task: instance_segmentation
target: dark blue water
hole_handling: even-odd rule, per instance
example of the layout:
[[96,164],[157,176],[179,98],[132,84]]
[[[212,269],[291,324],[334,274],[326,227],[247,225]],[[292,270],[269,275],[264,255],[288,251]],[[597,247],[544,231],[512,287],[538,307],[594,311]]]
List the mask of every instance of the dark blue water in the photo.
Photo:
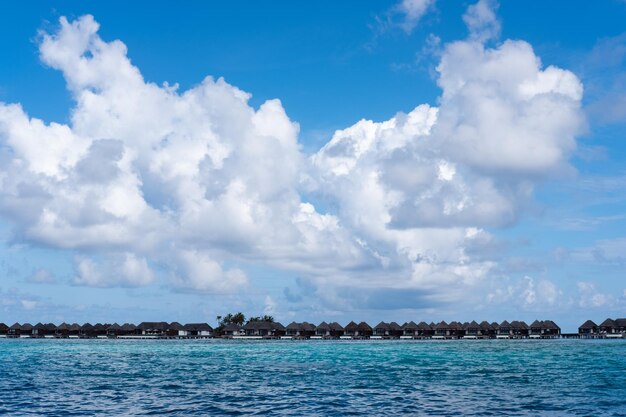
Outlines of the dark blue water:
[[360,342],[294,341],[258,342],[241,341],[0,340],[0,414],[57,416],[88,415],[305,415],[330,416],[370,415],[497,416],[626,416],[626,340],[474,341],[380,341]]

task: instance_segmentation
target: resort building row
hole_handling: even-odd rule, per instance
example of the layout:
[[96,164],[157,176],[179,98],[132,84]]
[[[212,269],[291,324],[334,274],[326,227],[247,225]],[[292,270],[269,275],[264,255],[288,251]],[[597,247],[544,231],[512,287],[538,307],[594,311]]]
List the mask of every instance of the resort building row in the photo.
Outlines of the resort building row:
[[509,321],[499,323],[484,321],[480,323],[475,321],[462,323],[454,321],[449,323],[442,321],[438,323],[415,322],[411,321],[400,325],[395,322],[381,322],[373,327],[365,322],[357,323],[353,321],[344,326],[336,322],[323,322],[317,325],[305,322],[299,323],[293,322],[286,326],[274,321],[253,321],[241,326],[234,324],[228,324],[215,330],[207,323],[193,323],[183,325],[177,322],[143,322],[138,325],[130,324],[71,324],[63,323],[59,325],[38,323],[36,325],[16,323],[10,326],[0,323],[0,337],[11,338],[127,338],[132,339],[177,338],[209,338],[214,337],[240,339],[526,339],[561,338],[561,328],[551,320],[535,321],[529,325],[522,321]]
[[579,327],[578,332],[581,338],[626,338],[626,318],[612,319],[608,318],[599,325],[591,320],[588,320]]

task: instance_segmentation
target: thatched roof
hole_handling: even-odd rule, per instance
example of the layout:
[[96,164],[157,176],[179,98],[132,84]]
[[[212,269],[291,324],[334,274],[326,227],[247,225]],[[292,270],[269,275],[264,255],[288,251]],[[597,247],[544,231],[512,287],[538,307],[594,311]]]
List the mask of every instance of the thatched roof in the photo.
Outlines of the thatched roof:
[[615,321],[609,318],[608,318],[599,325],[602,327],[615,327],[616,325]]
[[482,321],[479,326],[482,331],[488,331],[493,329],[491,325],[486,321]]
[[390,330],[395,331],[401,331],[402,329],[402,327],[397,323],[393,321],[389,323],[389,326]]
[[255,330],[253,331],[262,330],[268,331],[275,330],[284,330],[285,328],[280,323],[265,321],[252,321],[254,322],[249,322],[242,328],[245,330]]
[[617,318],[619,319],[615,319],[614,321],[617,327],[626,327],[626,318]]
[[21,329],[23,331],[31,331],[33,330],[33,326],[29,323],[24,323],[26,324],[22,324]]
[[79,324],[75,323],[73,323],[73,324],[69,326],[69,331],[79,331],[81,330],[81,326]]
[[327,323],[323,321],[316,327],[317,330],[324,331],[330,331],[331,329],[330,325]]
[[591,320],[587,320],[578,328],[581,330],[589,330],[599,327]]
[[184,327],[181,323],[177,322],[173,322],[169,324],[168,329],[171,330],[179,331],[184,329]]
[[501,323],[500,323],[499,327],[502,328],[510,328],[511,326],[511,324],[506,320],[505,320]]
[[444,321],[442,321],[434,326],[435,330],[446,330],[450,329],[449,325]]
[[81,330],[86,331],[92,331],[94,327],[94,326],[89,323],[86,323],[81,326]]
[[70,326],[68,323],[62,322],[57,328],[58,331],[68,331]]
[[358,331],[359,327],[358,326],[354,321],[350,321],[345,327],[345,331],[352,332]]
[[430,331],[434,329],[434,325],[430,325],[422,321],[418,325],[418,329],[424,331]]
[[530,326],[532,328],[543,328],[543,322],[539,321],[540,320],[536,320],[532,322]]
[[142,330],[147,331],[145,330],[160,331],[166,331],[170,325],[166,322],[141,322],[137,327]]
[[403,330],[413,331],[418,330],[418,326],[415,322],[411,321],[407,323],[406,323],[402,326]]
[[125,323],[121,326],[121,330],[127,332],[134,332],[137,328],[137,326],[131,323]]
[[230,324],[226,324],[223,328],[223,331],[232,332],[238,332],[240,329],[241,331],[241,326],[238,325],[234,323],[228,323]]
[[292,322],[286,326],[286,330],[299,331],[301,331],[303,328],[301,323],[298,323],[294,321],[295,322]]
[[381,322],[374,327],[374,329],[379,330],[390,330],[389,324],[386,323],[381,321]]
[[284,331],[286,327],[279,322],[270,322],[270,323],[272,330],[279,331]]
[[543,321],[544,329],[553,330],[560,330],[560,328],[554,321],[550,320],[545,320]]
[[122,328],[119,324],[115,323],[108,325],[107,330],[110,331],[118,331],[122,330]]
[[8,329],[13,330],[21,330],[22,328],[22,327],[19,323],[15,323]]
[[494,330],[498,330],[500,327],[500,325],[496,322],[492,322],[491,324],[491,328]]
[[337,322],[333,322],[329,324],[329,325],[332,331],[343,331],[345,330],[344,327]]
[[372,327],[365,322],[363,321],[358,324],[358,330],[361,332],[368,332],[372,331]]
[[9,327],[4,323],[0,323],[0,331],[5,331],[9,330]]
[[188,323],[183,326],[183,329],[187,331],[202,331],[209,332],[213,331],[213,328],[207,323]]

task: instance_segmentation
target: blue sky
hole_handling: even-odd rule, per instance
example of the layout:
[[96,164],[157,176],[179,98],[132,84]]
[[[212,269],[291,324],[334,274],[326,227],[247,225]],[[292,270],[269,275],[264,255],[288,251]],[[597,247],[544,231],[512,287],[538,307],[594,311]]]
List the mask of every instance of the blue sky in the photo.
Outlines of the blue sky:
[[0,321],[70,321],[213,320],[216,315],[238,310],[255,315],[269,313],[282,320],[488,320],[553,318],[570,331],[585,319],[624,315],[626,308],[626,197],[624,129],[626,125],[626,4],[622,1],[521,3],[410,1],[398,2],[256,3],[244,5],[209,3],[175,9],[163,3],[59,2],[6,4],[0,18],[0,236]]

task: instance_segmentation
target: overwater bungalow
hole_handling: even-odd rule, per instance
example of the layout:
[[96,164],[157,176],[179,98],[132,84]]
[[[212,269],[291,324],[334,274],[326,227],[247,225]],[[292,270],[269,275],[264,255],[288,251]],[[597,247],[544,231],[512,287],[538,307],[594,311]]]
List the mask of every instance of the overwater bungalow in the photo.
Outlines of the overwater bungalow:
[[75,323],[74,323],[69,326],[69,338],[76,338],[80,337],[82,328],[81,327],[79,324]]
[[476,339],[480,337],[481,335],[481,330],[480,326],[476,321],[472,321],[472,322],[464,324],[464,328],[465,332],[464,338],[471,339]]
[[512,337],[515,338],[527,338],[529,335],[530,327],[523,321],[512,321],[511,323],[511,327]]
[[344,327],[337,322],[330,322],[329,325],[331,330],[330,333],[331,338],[339,338],[343,336],[345,332],[345,331]]
[[55,338],[68,338],[69,336],[69,324],[68,324],[64,322],[57,326],[54,335]]
[[323,321],[318,325],[316,327],[315,334],[315,338],[330,338],[331,336],[331,330],[330,326],[327,322]]
[[291,322],[285,329],[285,336],[292,338],[308,338],[315,335],[315,326],[312,325],[306,322],[301,323],[295,322]]
[[418,324],[418,337],[422,339],[429,338],[431,338],[435,333],[435,326],[434,324],[430,324],[430,325],[423,321]]
[[391,338],[399,338],[403,333],[402,327],[397,323],[393,321],[389,323],[389,325],[390,329],[389,334]]
[[587,320],[578,328],[578,332],[581,338],[594,338],[598,336],[598,327],[596,323],[591,320]]
[[97,338],[106,338],[107,336],[107,326],[101,323],[97,323],[93,326],[92,333],[93,331],[93,336]]
[[402,325],[402,338],[416,338],[418,335],[418,326],[415,322],[411,321]]
[[186,333],[186,337],[192,337],[197,338],[195,337],[205,338],[213,336],[213,328],[207,323],[188,323],[183,326],[183,329]]
[[433,338],[438,339],[442,339],[451,337],[450,336],[450,328],[449,324],[444,321],[441,321],[441,322],[435,325],[434,328],[434,333]]
[[344,335],[342,336],[347,337],[355,338],[358,334],[358,324],[353,321],[350,321],[345,327]]
[[24,323],[26,324],[22,324],[21,329],[20,337],[32,337],[32,333],[33,329],[34,326],[29,323]]
[[389,324],[386,323],[381,321],[380,323],[376,325],[373,329],[373,335],[371,336],[378,338],[388,338],[390,335],[390,329],[391,331]]
[[109,338],[116,338],[122,334],[122,326],[116,323],[115,323],[108,325],[106,328],[106,336]]
[[142,332],[140,333],[142,336],[157,337],[161,337],[166,336],[167,331],[170,325],[166,322],[142,322],[136,327]]
[[238,325],[233,323],[228,323],[230,324],[225,325],[222,330],[222,336],[229,338],[235,337],[236,336],[240,336],[242,330],[241,326]]
[[33,326],[31,333],[32,338],[41,338],[45,337],[46,331],[46,327],[43,323],[39,322]]
[[117,337],[122,336],[136,336],[141,334],[141,329],[138,329],[137,326],[131,323],[123,323],[125,324],[121,325],[121,329]]
[[21,335],[21,325],[17,322],[10,326],[8,331],[7,333],[7,337],[14,337],[12,338],[18,337],[18,339]]
[[456,321],[452,321],[449,325],[450,331],[450,337],[455,339],[460,338],[461,338],[465,335],[464,329],[462,324]]
[[605,335],[609,334],[609,335],[617,333],[616,332],[616,326],[617,328],[615,321],[609,318],[608,318],[600,324],[599,329],[600,334]]
[[615,320],[615,323],[617,331],[623,334],[626,333],[626,318],[619,318]]
[[173,337],[186,336],[187,332],[182,324],[178,322],[171,322],[167,327],[165,334],[168,337]]
[[9,328],[5,323],[0,323],[0,336],[1,338],[5,338],[7,336]]
[[246,337],[252,337],[271,338],[283,336],[285,333],[285,327],[281,324],[276,322],[262,321],[256,321],[252,322],[248,322],[243,328]]
[[483,338],[490,338],[495,337],[495,330],[491,325],[491,324],[486,321],[482,321],[479,326],[480,326],[480,337]]
[[560,336],[561,330],[553,321],[549,320],[544,320],[542,321],[536,320],[531,323],[530,327],[529,338],[556,338]]
[[94,333],[93,329],[95,327],[89,323],[86,323],[80,326],[79,338],[90,338],[94,337]]
[[511,337],[512,332],[510,323],[506,320],[504,320],[504,321],[500,323],[496,332],[496,338],[501,339],[507,339]]

